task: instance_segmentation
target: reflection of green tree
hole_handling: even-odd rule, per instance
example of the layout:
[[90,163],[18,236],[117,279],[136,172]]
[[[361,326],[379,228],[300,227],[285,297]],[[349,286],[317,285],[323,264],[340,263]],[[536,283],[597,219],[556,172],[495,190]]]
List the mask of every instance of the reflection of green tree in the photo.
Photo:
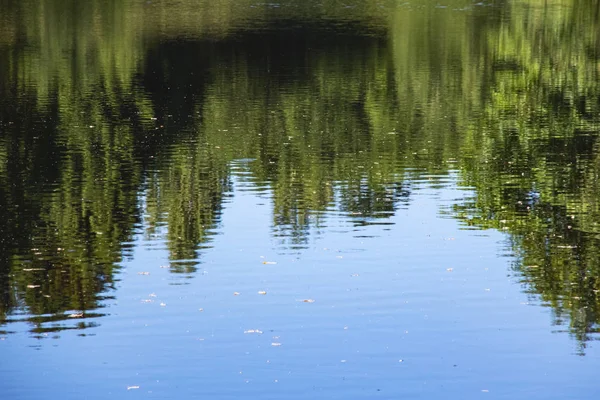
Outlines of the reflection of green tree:
[[473,7],[470,1],[453,1],[450,8],[438,9],[433,2],[422,2],[416,11],[367,1],[339,2],[286,1],[279,7],[251,7],[252,1],[182,2],[176,7],[139,1],[49,1],[3,2],[0,8],[20,17],[10,21],[0,11],[0,69],[9,72],[0,79],[0,121],[14,121],[0,142],[0,228],[10,240],[0,241],[0,312],[4,315],[22,304],[35,314],[94,309],[101,295],[113,282],[115,270],[144,212],[149,236],[168,226],[166,237],[174,270],[190,273],[218,222],[223,202],[231,188],[231,160],[252,159],[245,167],[254,185],[271,191],[275,233],[295,246],[304,243],[310,230],[334,205],[357,221],[389,217],[410,194],[410,177],[443,178],[456,168],[461,184],[475,188],[476,197],[453,210],[466,225],[507,230],[520,261],[515,267],[529,290],[554,308],[558,324],[568,319],[571,331],[582,343],[598,329],[600,277],[597,242],[600,219],[598,184],[600,154],[598,147],[600,36],[599,1],[500,2],[493,13]]
[[[137,220],[137,190],[140,184],[141,172],[133,157],[134,137],[131,125],[107,124],[103,112],[114,111],[112,116],[116,121],[119,107],[95,98],[101,94],[97,91],[86,97],[80,96],[60,114],[60,120],[52,131],[38,120],[28,125],[31,115],[9,115],[15,123],[9,132],[14,133],[7,155],[8,170],[4,176],[11,181],[4,187],[12,189],[5,197],[11,217],[3,229],[4,237],[11,240],[4,255],[9,255],[9,270],[12,276],[10,285],[16,290],[16,299],[11,301],[9,307],[25,303],[32,314],[56,313],[68,310],[89,310],[97,308],[100,294],[112,285],[116,261],[120,261],[125,244],[131,241],[132,230]],[[33,318],[34,323],[46,322],[60,325],[60,319],[51,318],[38,321]],[[36,331],[43,332],[47,328],[38,327]],[[105,109],[97,108],[102,103]]]
[[[137,193],[141,178],[140,166],[134,161],[135,131],[140,131],[146,102],[132,96],[132,70],[137,62],[135,32],[118,2],[44,2],[21,2],[18,6],[8,3],[15,15],[20,16],[11,38],[17,42],[0,45],[2,71],[10,71],[0,85],[2,100],[0,120],[6,123],[3,140],[0,144],[4,170],[0,171],[2,196],[8,218],[3,220],[2,236],[8,240],[2,252],[2,277],[2,315],[6,315],[13,307],[26,306],[30,314],[60,314],[55,317],[31,317],[38,333],[67,328],[60,313],[70,310],[90,310],[97,308],[103,292],[112,286],[116,265],[121,259],[125,244],[131,241],[132,231],[137,219]],[[104,25],[110,25],[112,30],[103,31]],[[89,325],[82,323],[74,326],[81,328]]]
[[[288,33],[284,31],[272,36],[249,37],[239,48],[249,50],[237,53],[231,68],[218,70],[212,80],[216,83],[203,100],[203,121],[210,146],[219,147],[221,152],[230,154],[225,158],[254,158],[249,168],[257,182],[269,182],[273,190],[274,224],[279,233],[297,243],[304,242],[311,221],[318,221],[324,210],[333,205],[335,188],[343,185],[341,206],[346,211],[370,217],[393,213],[399,177],[392,154],[385,154],[390,135],[373,135],[369,113],[377,118],[380,112],[392,113],[393,103],[379,111],[374,103],[393,96],[393,84],[389,81],[391,63],[381,37],[363,38],[347,34],[323,41],[320,35],[307,33],[299,42],[296,31]],[[269,60],[269,54],[277,54],[276,60]],[[216,56],[215,64],[224,63]],[[286,75],[295,77],[281,81]],[[256,60],[249,65],[248,59]]]
[[503,229],[510,233],[515,252],[520,255],[519,271],[532,293],[537,293],[556,311],[556,323],[561,325],[566,318],[570,321],[572,331],[582,343],[590,333],[598,332],[599,288],[600,266],[597,259],[598,207],[598,145],[596,140],[599,124],[598,79],[600,60],[597,11],[599,2],[581,1],[567,7],[553,7],[561,4],[529,6],[526,13],[517,8],[510,11],[513,17],[500,25],[500,35],[489,36],[487,45],[498,52],[487,64],[490,78],[490,95],[483,114],[465,129],[462,167],[464,183],[477,189],[477,197],[472,203],[457,206],[457,212],[468,224]]
[[195,272],[194,266],[199,258],[198,251],[210,240],[211,230],[215,228],[222,206],[224,195],[229,191],[231,186],[227,164],[219,154],[218,149],[208,146],[203,138],[195,136],[190,142],[186,141],[173,145],[170,156],[165,164],[159,164],[160,174],[149,177],[147,197],[150,224],[148,233],[152,235],[165,219],[168,227],[167,239],[170,252],[172,272]]

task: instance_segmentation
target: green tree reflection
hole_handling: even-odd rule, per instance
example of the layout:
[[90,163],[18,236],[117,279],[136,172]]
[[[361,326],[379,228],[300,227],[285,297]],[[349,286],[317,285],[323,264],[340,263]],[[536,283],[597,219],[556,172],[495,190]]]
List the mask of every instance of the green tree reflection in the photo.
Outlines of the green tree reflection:
[[428,0],[416,6],[354,0],[342,2],[284,1],[279,8],[247,1],[180,1],[178,6],[140,1],[32,1],[0,3],[0,242],[0,321],[12,321],[25,311],[38,332],[87,326],[67,323],[69,315],[92,313],[110,293],[119,264],[128,253],[134,233],[145,227],[147,236],[165,233],[174,272],[193,274],[204,247],[209,246],[233,181],[232,160],[251,159],[242,166],[255,187],[272,193],[274,234],[292,248],[303,247],[311,230],[334,206],[358,224],[389,217],[410,198],[413,178],[457,175],[461,185],[474,188],[474,199],[455,205],[451,213],[467,227],[506,230],[518,259],[514,267],[526,290],[553,308],[557,325],[565,324],[583,347],[599,331],[600,267],[598,258],[600,152],[598,146],[600,103],[600,3],[596,0],[506,1],[479,8],[470,1],[451,1],[445,9]]

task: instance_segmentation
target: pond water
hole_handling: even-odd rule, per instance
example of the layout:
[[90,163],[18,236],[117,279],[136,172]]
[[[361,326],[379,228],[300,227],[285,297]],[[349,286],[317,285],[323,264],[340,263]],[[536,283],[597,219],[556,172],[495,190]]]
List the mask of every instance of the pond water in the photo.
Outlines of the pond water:
[[597,399],[600,393],[596,375],[600,364],[600,22],[599,0],[497,1],[289,0],[267,3],[246,0],[28,0],[0,2],[0,377],[1,399],[235,399],[245,397],[268,399]]

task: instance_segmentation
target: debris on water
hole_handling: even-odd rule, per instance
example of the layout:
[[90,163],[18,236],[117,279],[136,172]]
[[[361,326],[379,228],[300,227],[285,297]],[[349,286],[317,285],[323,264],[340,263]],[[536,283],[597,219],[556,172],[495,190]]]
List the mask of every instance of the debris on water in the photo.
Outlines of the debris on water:
[[27,288],[33,289],[34,288],[38,288],[42,285],[27,285]]
[[79,318],[83,317],[83,313],[73,313],[68,315],[68,318]]
[[163,302],[161,302],[160,305],[161,307],[165,307],[167,304]]
[[142,271],[144,272],[138,272],[138,275],[150,275],[150,272]]
[[170,268],[170,265],[161,265],[160,268],[166,269]]
[[261,334],[263,333],[263,331],[256,329],[252,329],[248,330],[245,330],[244,333],[246,334],[250,334],[254,333]]
[[401,363],[405,360],[401,359],[398,359],[400,360],[397,362]]
[[302,301],[302,302],[307,303],[313,303],[316,301],[313,299],[305,299],[303,300]]
[[344,359],[339,361],[342,363],[346,363],[348,361]]
[[485,393],[489,393],[489,390],[485,389],[482,389],[484,390],[480,390]]
[[238,292],[234,292],[233,295],[236,296],[240,295],[240,293]]
[[268,265],[273,265],[277,264],[277,262],[271,261],[264,261],[261,263]]
[[202,312],[205,310],[203,308],[199,308],[199,311]]
[[141,302],[144,303],[151,303],[154,301],[150,299],[142,299]]
[[135,385],[137,386],[127,386],[127,390],[131,390],[138,389],[141,387],[139,386]]
[[265,291],[258,291],[258,294],[262,295],[266,295],[268,293]]
[[149,297],[156,297],[158,296],[154,293],[149,294]]
[[273,342],[272,344],[271,342],[271,345],[276,347],[281,346],[281,343],[277,342]]
[[355,273],[350,275],[353,277],[357,277],[360,275],[357,273]]
[[447,268],[446,271],[451,272],[453,271],[453,268]]

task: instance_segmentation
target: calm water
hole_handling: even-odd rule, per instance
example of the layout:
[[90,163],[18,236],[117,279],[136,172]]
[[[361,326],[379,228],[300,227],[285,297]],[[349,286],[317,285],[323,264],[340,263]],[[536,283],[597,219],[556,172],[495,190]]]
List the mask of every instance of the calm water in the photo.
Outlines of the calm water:
[[266,3],[244,0],[25,0],[0,2],[0,399],[308,399],[598,399],[600,321],[600,4],[599,0],[498,1],[288,0]]

